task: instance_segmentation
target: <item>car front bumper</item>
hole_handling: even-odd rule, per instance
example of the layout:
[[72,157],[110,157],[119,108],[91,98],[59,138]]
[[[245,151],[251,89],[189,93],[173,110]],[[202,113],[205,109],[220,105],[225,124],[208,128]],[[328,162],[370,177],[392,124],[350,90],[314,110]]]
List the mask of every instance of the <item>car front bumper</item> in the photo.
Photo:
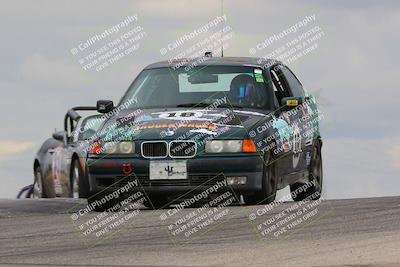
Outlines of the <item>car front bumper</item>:
[[[252,155],[238,156],[228,156],[200,157],[188,159],[178,159],[186,161],[187,169],[187,179],[183,180],[150,180],[149,176],[150,160],[142,158],[94,157],[89,157],[87,163],[88,173],[91,195],[100,192],[111,192],[121,187],[129,181],[138,180],[138,186],[129,189],[129,192],[142,191],[154,195],[159,195],[163,194],[172,195],[201,192],[220,181],[225,180],[226,177],[246,177],[246,183],[227,185],[221,188],[221,190],[233,190],[239,194],[251,194],[262,189],[262,180],[264,163],[262,158],[257,154]],[[165,160],[179,160],[177,159],[162,159]],[[128,169],[128,174],[126,166],[131,166]]]

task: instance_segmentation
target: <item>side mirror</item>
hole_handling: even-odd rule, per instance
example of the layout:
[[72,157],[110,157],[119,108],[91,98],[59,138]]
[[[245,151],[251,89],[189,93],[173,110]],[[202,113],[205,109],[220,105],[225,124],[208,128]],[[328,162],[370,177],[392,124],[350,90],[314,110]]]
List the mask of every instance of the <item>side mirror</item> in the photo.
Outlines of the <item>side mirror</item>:
[[113,102],[114,101],[108,100],[98,100],[97,103],[97,111],[100,113],[107,113],[114,109]]
[[290,110],[302,104],[303,100],[302,97],[283,97],[281,101],[281,106],[282,110]]
[[56,140],[63,142],[65,145],[67,142],[67,133],[64,131],[57,131],[52,134],[52,137]]

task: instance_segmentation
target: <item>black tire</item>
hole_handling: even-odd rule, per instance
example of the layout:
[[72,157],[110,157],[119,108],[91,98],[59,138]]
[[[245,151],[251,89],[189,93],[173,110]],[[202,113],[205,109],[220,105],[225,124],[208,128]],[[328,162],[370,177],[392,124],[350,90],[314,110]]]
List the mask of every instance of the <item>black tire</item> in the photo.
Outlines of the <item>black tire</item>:
[[33,190],[33,184],[26,186],[22,188],[19,192],[17,196],[17,199],[26,198],[31,198]]
[[269,152],[264,155],[264,166],[262,184],[262,190],[252,195],[244,195],[243,197],[246,204],[250,205],[263,204],[267,204],[271,203],[275,200],[277,189],[277,178],[276,164],[270,152]]
[[88,198],[88,203],[89,207],[92,207],[94,211],[99,212],[110,211],[108,210],[112,209],[112,211],[117,211],[119,208],[115,205],[118,205],[118,199],[113,199],[106,201],[104,201],[104,199],[105,195],[101,194],[97,194]]
[[[89,195],[89,186],[87,177],[84,176],[81,165],[79,159],[74,159],[71,164],[71,169],[70,182],[71,190],[70,197],[77,198],[87,198]],[[79,180],[76,184],[75,180],[77,179]],[[75,187],[78,186],[77,190]]]
[[40,166],[37,166],[34,171],[34,183],[32,187],[31,199],[32,198],[46,198],[48,197],[46,193],[45,187],[43,183],[43,177],[42,173],[41,168]]
[[321,149],[322,147],[321,141],[317,140],[313,146],[312,157],[311,162],[309,168],[309,175],[307,183],[295,183],[290,186],[292,197],[294,201],[311,200],[317,200],[321,197],[322,191],[323,174]]
[[147,207],[148,208],[156,210],[157,209],[163,208],[167,208],[168,200],[166,197],[162,196],[149,196],[150,200],[150,201],[146,199],[147,200],[143,202],[143,205]]

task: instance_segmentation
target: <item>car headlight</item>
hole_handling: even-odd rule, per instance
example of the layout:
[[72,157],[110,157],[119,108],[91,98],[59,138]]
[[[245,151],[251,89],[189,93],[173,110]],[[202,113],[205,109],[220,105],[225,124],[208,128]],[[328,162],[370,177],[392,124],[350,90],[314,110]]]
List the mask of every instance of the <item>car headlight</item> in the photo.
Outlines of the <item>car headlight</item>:
[[102,154],[114,154],[117,150],[117,144],[114,142],[107,142],[103,144]]
[[102,143],[96,142],[93,147],[92,150],[92,154],[100,155],[101,154],[107,155],[108,154],[131,154],[135,152],[135,144],[136,143],[132,142],[122,141],[124,142],[106,142]]
[[242,140],[230,140],[226,142],[226,152],[242,152]]
[[242,148],[243,142],[242,140],[213,140],[211,141],[206,141],[205,150],[206,153],[231,153],[242,152]]
[[119,143],[119,151],[124,154],[133,153],[134,151],[134,147],[133,142],[123,142]]

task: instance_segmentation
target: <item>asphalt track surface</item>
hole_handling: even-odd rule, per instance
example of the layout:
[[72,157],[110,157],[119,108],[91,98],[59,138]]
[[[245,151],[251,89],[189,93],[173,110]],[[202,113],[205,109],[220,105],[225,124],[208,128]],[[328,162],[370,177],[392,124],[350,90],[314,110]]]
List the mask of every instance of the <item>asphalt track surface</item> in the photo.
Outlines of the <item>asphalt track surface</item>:
[[[160,220],[160,215],[169,210],[160,210],[154,211],[143,208],[130,221],[115,228],[111,236],[96,238],[84,236],[71,218],[71,208],[76,211],[76,205],[84,206],[85,201],[64,199],[24,200],[0,200],[0,266],[400,266],[400,197],[321,201],[315,204],[318,213],[285,232],[275,236],[276,231],[263,237],[249,219],[250,214],[262,210],[263,206],[230,206],[227,220],[213,228],[209,227],[188,237],[171,238],[167,221]],[[254,221],[272,218],[289,218],[290,214],[284,212],[294,206],[293,201],[278,205]],[[184,209],[178,216],[188,214],[195,209]],[[88,216],[94,217],[101,213],[91,212]],[[134,214],[134,209],[124,214]]]

